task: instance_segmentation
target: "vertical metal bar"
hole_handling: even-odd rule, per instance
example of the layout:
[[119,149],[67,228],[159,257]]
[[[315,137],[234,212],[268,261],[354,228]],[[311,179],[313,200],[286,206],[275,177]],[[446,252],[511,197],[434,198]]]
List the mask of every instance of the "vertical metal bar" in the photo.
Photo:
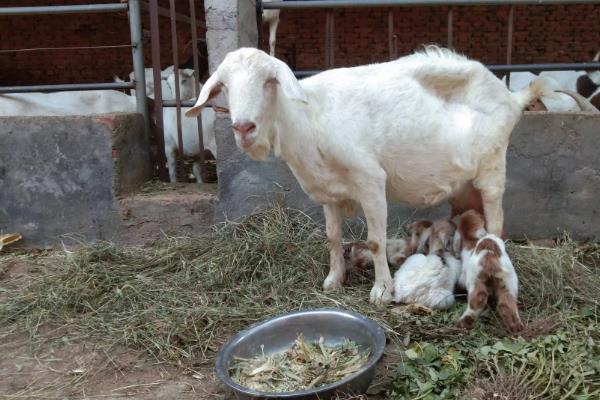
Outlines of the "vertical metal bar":
[[[194,72],[195,70],[194,90],[195,98],[197,98],[199,94],[199,87],[200,82],[199,69],[198,48],[197,43],[198,43],[196,22],[195,5],[195,0],[189,0],[190,15],[191,21],[192,51],[193,62]],[[198,159],[200,164],[201,174],[204,182],[207,175],[204,154],[203,131],[201,114],[197,116],[199,152]]]
[[330,64],[330,51],[331,53],[330,44],[330,13],[329,9],[326,13],[325,30],[325,69],[328,69]]
[[[512,62],[512,50],[513,42],[514,20],[514,11],[515,9],[513,4],[510,7],[508,19],[507,45],[506,62],[509,66]],[[507,87],[510,87],[510,71],[506,76],[506,81]]]
[[133,63],[136,91],[136,99],[137,111],[143,115],[146,133],[149,134],[149,116],[147,104],[144,63],[142,36],[141,20],[140,5],[139,0],[129,0],[129,18],[131,38]]
[[388,41],[389,59],[392,60],[395,58],[394,55],[394,16],[393,9],[388,10]]
[[[163,108],[162,99],[161,71],[160,56],[160,39],[159,35],[158,0],[150,0],[150,16],[151,38],[152,58],[154,89],[154,114],[158,148],[158,157],[159,179],[163,181],[168,181],[168,172],[165,165],[166,161],[164,138]],[[145,95],[145,87],[144,92]]]
[[175,0],[169,0],[170,8],[171,36],[173,63],[173,70],[175,81],[175,86],[176,118],[177,126],[178,150],[181,164],[183,165],[184,154],[182,132],[181,110],[180,87],[178,60],[178,46],[176,20]]
[[258,39],[257,48],[261,50],[263,43],[263,26],[262,15],[263,13],[262,0],[256,0],[256,17],[257,25]]
[[335,11],[331,10],[330,19],[331,17],[330,28],[330,68],[334,68],[335,60],[335,29],[334,16],[334,12]]
[[448,10],[447,21],[447,36],[448,48],[453,48],[453,8],[449,6]]
[[333,10],[328,10],[326,16],[326,44],[325,48],[326,54],[326,68],[333,68],[334,66],[334,14]]

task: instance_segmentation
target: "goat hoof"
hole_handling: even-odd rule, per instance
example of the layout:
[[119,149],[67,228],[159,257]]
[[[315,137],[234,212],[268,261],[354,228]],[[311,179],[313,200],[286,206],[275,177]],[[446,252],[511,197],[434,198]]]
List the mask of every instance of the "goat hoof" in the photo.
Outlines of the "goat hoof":
[[343,279],[343,275],[341,277],[336,274],[332,274],[330,273],[325,280],[323,284],[323,289],[326,291],[333,291],[338,290],[342,288]]
[[456,327],[462,329],[469,330],[473,328],[475,323],[475,319],[471,316],[467,316],[462,318],[456,323]]
[[393,297],[393,280],[388,280],[390,281],[380,283],[376,283],[373,287],[370,293],[370,299],[371,303],[378,304],[391,304]]

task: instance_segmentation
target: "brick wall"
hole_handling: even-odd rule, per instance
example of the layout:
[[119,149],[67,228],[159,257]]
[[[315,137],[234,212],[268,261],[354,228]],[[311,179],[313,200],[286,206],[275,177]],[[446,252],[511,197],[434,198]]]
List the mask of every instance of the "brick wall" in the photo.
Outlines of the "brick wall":
[[[600,5],[570,5],[566,6],[518,6],[515,13],[513,63],[548,62],[587,62],[600,48]],[[132,69],[130,48],[115,49],[10,53],[0,53],[0,85],[19,84],[111,81],[113,75],[126,76]],[[126,13],[54,16],[0,17],[0,49],[67,46],[110,45],[129,44],[129,28]],[[361,9],[335,9],[335,66],[346,66],[388,60],[388,8]],[[508,7],[454,7],[454,48],[486,63],[505,63]],[[278,37],[278,57],[287,61],[296,69],[324,69],[325,10],[282,11]],[[393,8],[394,24],[399,55],[407,54],[423,43],[447,43],[447,7]],[[161,58],[163,67],[171,64],[170,21],[161,16]],[[190,51],[183,48],[190,38],[189,25],[179,22],[178,36],[181,62],[185,61]],[[19,5],[80,4],[91,3],[83,0],[19,0]],[[148,14],[144,12],[143,24],[146,65],[151,65]],[[177,11],[187,15],[189,4],[188,0],[176,0]],[[204,20],[204,13],[201,0],[197,0],[197,19]],[[0,6],[14,5],[16,0],[0,0]],[[169,0],[159,0],[160,6],[168,8]],[[200,28],[198,37],[204,37],[204,31]],[[269,33],[265,30],[265,49]],[[111,2],[116,0],[95,0],[95,2]]]
[[[130,47],[87,50],[47,50],[39,52],[0,53],[0,85],[46,84],[79,82],[110,82],[115,74],[125,78],[132,70],[132,56]],[[111,13],[0,17],[0,50],[48,47],[115,45],[130,45],[130,31],[127,13]],[[172,63],[170,20],[160,16],[161,61],[163,68]],[[184,48],[191,38],[191,30],[188,23],[178,22],[178,45],[180,62],[184,62],[191,53],[191,47]],[[150,22],[148,12],[142,11],[143,20],[145,65],[151,66]],[[91,4],[90,0],[19,0],[18,6],[77,4]],[[176,0],[176,11],[189,16],[189,0]],[[204,12],[202,1],[198,0],[196,14],[198,20],[204,21]],[[15,6],[15,0],[0,0],[0,6]],[[159,5],[168,9],[170,0],[159,0]],[[114,3],[120,0],[94,0],[93,3]],[[199,38],[205,38],[204,28],[198,30]]]
[[[600,5],[571,5],[567,6],[519,6],[515,7],[513,58],[513,63],[554,62],[578,62],[589,61],[600,48]],[[346,66],[387,60],[389,56],[388,45],[388,13],[390,9],[384,8],[362,9],[334,9],[335,27],[335,66]],[[506,44],[509,7],[487,7],[455,7],[453,11],[453,45],[459,51],[487,63],[506,63]],[[299,11],[282,11],[278,39],[278,57],[291,60],[291,53],[295,52],[295,69],[319,69],[324,67],[325,59],[325,10],[303,10]],[[397,36],[398,55],[407,54],[425,43],[447,44],[447,7],[393,8],[394,22],[394,32]],[[265,44],[268,33],[265,29]]]

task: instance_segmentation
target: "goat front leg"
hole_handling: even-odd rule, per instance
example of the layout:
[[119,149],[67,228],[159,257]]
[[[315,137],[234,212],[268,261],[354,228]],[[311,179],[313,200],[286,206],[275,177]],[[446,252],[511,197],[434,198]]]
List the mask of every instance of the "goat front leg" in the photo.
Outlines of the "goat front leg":
[[341,244],[342,230],[342,212],[340,207],[335,204],[325,204],[324,211],[326,222],[326,232],[328,241],[328,245],[330,253],[330,271],[324,282],[323,286],[324,290],[333,290],[341,288],[343,282],[345,278],[345,263],[343,255],[343,249]]
[[367,245],[372,255],[375,269],[375,282],[370,294],[370,301],[379,304],[387,304],[391,302],[393,293],[394,283],[388,266],[386,252],[387,204],[384,185],[378,190],[372,190],[365,191],[365,197],[360,201],[367,221],[368,234]]

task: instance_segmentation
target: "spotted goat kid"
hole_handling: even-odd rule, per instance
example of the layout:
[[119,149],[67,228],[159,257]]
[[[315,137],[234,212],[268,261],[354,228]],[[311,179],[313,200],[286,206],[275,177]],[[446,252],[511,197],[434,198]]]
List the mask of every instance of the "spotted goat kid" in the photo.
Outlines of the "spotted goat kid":
[[487,306],[489,297],[493,296],[496,300],[496,308],[506,327],[514,334],[524,328],[519,315],[517,304],[518,288],[518,278],[512,263],[506,251],[504,242],[496,235],[488,234],[485,228],[485,221],[482,215],[474,210],[470,210],[461,215],[457,232],[460,237],[462,268],[460,282],[468,291],[468,306],[458,323],[459,327],[471,329],[474,325],[477,318]]
[[410,255],[394,275],[394,301],[398,303],[413,304],[421,304],[433,309],[447,309],[455,303],[454,289],[461,272],[461,264],[452,251],[452,239],[457,226],[449,220],[438,220],[421,233],[421,237],[426,234],[426,241],[422,250],[424,254],[419,253]]

